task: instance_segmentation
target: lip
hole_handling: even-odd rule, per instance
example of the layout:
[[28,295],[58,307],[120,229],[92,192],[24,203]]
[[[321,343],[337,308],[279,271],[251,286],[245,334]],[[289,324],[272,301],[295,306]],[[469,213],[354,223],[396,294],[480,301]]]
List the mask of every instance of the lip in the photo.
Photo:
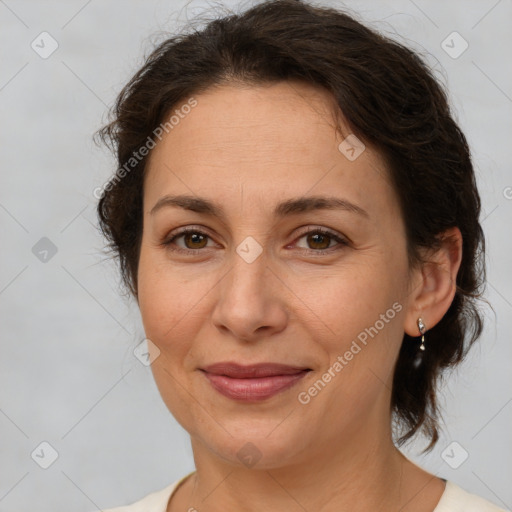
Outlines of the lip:
[[273,363],[261,363],[253,365],[242,365],[232,362],[221,362],[201,369],[213,388],[223,395],[234,400],[247,401],[258,401],[265,400],[293,386],[309,372],[310,368],[299,367]]

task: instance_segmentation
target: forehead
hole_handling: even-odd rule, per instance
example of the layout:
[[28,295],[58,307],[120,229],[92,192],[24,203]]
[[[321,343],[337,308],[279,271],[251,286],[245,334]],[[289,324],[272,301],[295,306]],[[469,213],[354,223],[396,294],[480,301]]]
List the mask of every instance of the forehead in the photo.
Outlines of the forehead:
[[[335,142],[334,120],[331,115],[334,108],[332,100],[326,92],[301,83],[287,82],[281,82],[262,86],[230,85],[217,86],[195,97],[197,105],[174,126],[165,139],[173,139],[175,153],[181,156],[193,146],[195,151],[186,155],[187,159],[210,157],[213,163],[222,158],[237,161],[251,160],[254,156],[272,156],[275,160],[280,152],[286,153],[288,160],[293,154],[301,154],[305,152],[304,143],[312,139],[329,138],[325,143]],[[183,151],[180,150],[184,142],[187,148]],[[313,154],[309,147],[309,155]],[[172,111],[179,110],[179,106]]]
[[259,202],[300,196],[310,193],[341,193],[355,203],[368,203],[373,188],[376,202],[382,202],[388,185],[383,163],[378,154],[369,147],[355,160],[351,161],[340,151],[339,144],[351,131],[341,124],[343,134],[336,130],[335,103],[327,91],[297,82],[281,82],[262,86],[230,85],[219,86],[193,97],[197,102],[162,139],[151,152],[144,190],[146,211],[165,193],[184,193],[205,196],[214,194],[221,202],[236,194],[249,203],[252,196]]

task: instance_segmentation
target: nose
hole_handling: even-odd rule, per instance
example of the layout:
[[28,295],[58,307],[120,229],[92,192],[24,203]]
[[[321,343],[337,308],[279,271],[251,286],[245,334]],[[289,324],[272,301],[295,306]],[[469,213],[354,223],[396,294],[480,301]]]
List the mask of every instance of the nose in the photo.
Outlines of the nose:
[[255,341],[262,338],[266,338],[282,331],[286,326],[288,319],[286,304],[287,291],[283,281],[269,265],[264,252],[255,261],[248,262],[235,251],[232,266],[216,288],[216,302],[212,315],[213,324],[225,335],[227,334],[236,339],[246,341]]

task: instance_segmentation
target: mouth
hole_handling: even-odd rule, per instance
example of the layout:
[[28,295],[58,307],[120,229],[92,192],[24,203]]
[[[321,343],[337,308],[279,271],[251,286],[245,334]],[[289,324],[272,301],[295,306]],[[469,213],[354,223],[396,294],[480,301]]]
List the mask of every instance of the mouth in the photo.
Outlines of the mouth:
[[292,387],[306,375],[312,369],[302,367],[273,363],[262,363],[254,365],[243,366],[233,362],[224,362],[208,366],[200,369],[214,389],[221,394],[234,400],[243,401],[261,401],[269,398]]

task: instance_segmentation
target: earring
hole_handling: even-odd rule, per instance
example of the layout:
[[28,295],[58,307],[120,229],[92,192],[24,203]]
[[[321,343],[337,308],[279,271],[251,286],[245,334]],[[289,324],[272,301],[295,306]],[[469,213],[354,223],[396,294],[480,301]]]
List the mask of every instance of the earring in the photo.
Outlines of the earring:
[[425,350],[425,346],[424,341],[425,343],[424,335],[426,331],[426,328],[424,323],[422,319],[420,318],[418,318],[417,323],[419,331],[421,335],[421,341],[420,350],[423,351]]

